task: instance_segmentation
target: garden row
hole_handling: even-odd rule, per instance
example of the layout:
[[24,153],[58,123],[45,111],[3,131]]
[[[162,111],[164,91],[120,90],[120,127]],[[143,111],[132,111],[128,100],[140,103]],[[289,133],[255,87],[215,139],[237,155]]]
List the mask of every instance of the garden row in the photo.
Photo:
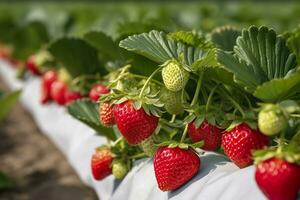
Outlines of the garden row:
[[[38,96],[40,104],[51,109],[53,104],[65,107],[69,114],[88,126],[107,139],[105,143],[101,142],[89,160],[76,158],[77,162],[84,162],[89,165],[90,173],[95,180],[102,181],[112,175],[117,179],[124,180],[118,187],[122,192],[126,181],[130,180],[130,173],[139,173],[137,167],[140,159],[154,158],[145,162],[153,162],[144,174],[142,180],[151,183],[151,173],[155,175],[157,189],[152,195],[166,195],[170,198],[187,198],[192,196],[184,192],[189,190],[189,184],[197,185],[197,180],[206,177],[203,172],[210,171],[211,178],[220,178],[220,191],[228,187],[221,184],[222,180],[218,175],[212,176],[223,162],[222,155],[232,162],[225,165],[234,165],[242,169],[255,164],[255,171],[253,177],[245,176],[235,178],[248,182],[244,178],[255,179],[257,185],[266,197],[272,200],[282,199],[296,200],[300,186],[300,137],[299,125],[300,109],[299,105],[300,93],[299,50],[300,34],[299,28],[280,34],[265,26],[251,26],[241,30],[231,26],[218,27],[209,32],[188,31],[178,30],[174,31],[162,30],[153,25],[136,22],[129,34],[120,34],[117,38],[112,38],[103,32],[95,30],[88,31],[79,37],[65,35],[58,38],[49,39],[48,29],[36,22],[28,26],[41,40],[35,43],[41,47],[25,60],[16,60],[14,56],[18,54],[18,47],[9,42],[3,43],[1,50],[2,58],[12,63],[19,76],[30,80],[35,76],[41,78]],[[204,195],[195,191],[191,194],[199,199],[216,194],[209,190]],[[146,182],[138,187],[148,187]],[[147,193],[138,195],[148,198]],[[159,190],[172,192],[163,194]],[[240,187],[235,186],[229,191]],[[178,196],[175,191],[180,191]]]

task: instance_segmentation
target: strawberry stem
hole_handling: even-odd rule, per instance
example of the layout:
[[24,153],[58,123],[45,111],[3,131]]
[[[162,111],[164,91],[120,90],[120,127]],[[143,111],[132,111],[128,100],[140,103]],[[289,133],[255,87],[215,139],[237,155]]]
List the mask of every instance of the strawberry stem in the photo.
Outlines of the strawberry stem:
[[[148,77],[136,74],[131,74],[129,75],[135,78],[144,79],[148,78]],[[152,79],[151,81],[161,86],[164,86],[164,84],[156,80],[154,80]]]
[[171,119],[170,122],[171,123],[173,123],[175,121],[176,117],[176,116],[177,115],[173,114]]
[[223,91],[224,96],[225,95],[227,99],[231,101],[231,102],[238,110],[241,114],[244,119],[246,116],[245,112],[244,111],[240,105],[229,95],[228,96],[227,92]]
[[188,124],[186,124],[184,131],[181,138],[180,143],[184,143],[183,142],[186,136],[188,128]]
[[202,72],[199,77],[198,80],[195,93],[193,99],[191,103],[191,107],[192,107],[197,103],[201,87],[204,75],[204,72]]
[[[192,101],[190,105],[190,107],[193,107],[198,101],[198,99],[202,83],[204,75],[204,72],[202,72],[199,77],[198,80],[195,93]],[[188,124],[186,124],[185,128],[182,135],[180,142],[182,143],[184,140],[186,136],[188,128]],[[189,115],[192,115],[192,113],[189,113]]]
[[165,67],[163,65],[159,67],[148,77],[148,78],[143,86],[139,95],[140,100],[141,99],[143,95],[144,91],[149,83],[150,81],[157,72],[161,70],[162,67]]
[[210,104],[212,100],[213,94],[214,96],[215,91],[219,85],[218,83],[211,91],[208,98],[205,109],[207,114],[207,112],[208,112]]
[[127,157],[130,159],[134,159],[146,157],[148,156],[143,152],[144,153],[140,153],[132,156]]

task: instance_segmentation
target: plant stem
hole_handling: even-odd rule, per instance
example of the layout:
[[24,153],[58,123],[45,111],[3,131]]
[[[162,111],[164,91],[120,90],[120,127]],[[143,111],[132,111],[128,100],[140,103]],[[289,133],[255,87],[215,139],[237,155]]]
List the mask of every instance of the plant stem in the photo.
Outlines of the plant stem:
[[[144,79],[148,78],[148,77],[136,74],[131,74],[129,75],[135,78]],[[164,86],[164,84],[156,80],[154,80],[152,79],[151,81],[161,86]]]
[[227,92],[223,91],[223,93],[232,103],[238,110],[242,115],[243,118],[247,117],[246,116],[245,112],[244,111],[240,105],[229,95],[228,96]]
[[173,114],[170,122],[171,123],[173,123],[175,121],[176,117],[175,113],[174,116]]
[[118,139],[113,142],[113,146],[120,142],[120,141],[124,138],[120,137]]
[[139,93],[139,98],[142,98],[143,93],[147,86],[150,81],[153,77],[163,66],[158,67],[150,76],[149,76],[141,90],[140,95]]
[[[204,73],[205,72],[202,72],[199,77],[197,84],[195,93],[192,101],[190,106],[193,107],[198,101],[199,94],[201,87],[203,79]],[[186,124],[185,128],[182,135],[180,142],[182,143],[184,140],[186,136],[188,128],[188,124]],[[189,113],[190,116],[193,113]]]
[[207,113],[209,109],[209,106],[211,102],[213,95],[215,92],[215,91],[219,85],[218,83],[211,91],[211,94],[210,92],[206,105],[205,109]]
[[137,154],[132,156],[127,157],[130,159],[135,159],[144,157],[148,156],[144,153],[139,153],[141,154]]
[[201,87],[203,79],[204,73],[205,72],[202,72],[199,77],[197,84],[195,93],[193,99],[191,103],[191,107],[195,105],[197,103],[199,94]]
[[180,142],[181,144],[184,140],[186,136],[188,128],[188,124],[186,124],[184,131],[181,138]]

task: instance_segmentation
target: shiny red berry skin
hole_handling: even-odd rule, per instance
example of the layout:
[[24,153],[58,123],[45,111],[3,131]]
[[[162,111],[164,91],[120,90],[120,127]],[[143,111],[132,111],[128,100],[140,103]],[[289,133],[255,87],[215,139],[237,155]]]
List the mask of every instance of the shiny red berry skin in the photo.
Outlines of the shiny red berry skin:
[[297,200],[297,195],[300,190],[300,166],[296,164],[290,163],[280,158],[273,157],[260,163],[256,166],[255,177],[257,184],[261,190],[266,196],[270,200]]
[[237,126],[230,131],[227,132],[225,131],[222,136],[222,145],[225,153],[238,167],[243,168],[253,164],[252,151],[255,150],[261,149],[268,145],[269,141],[268,137],[264,135],[257,130],[254,130],[249,127],[246,123],[242,123]]
[[156,128],[158,124],[159,118],[155,116],[151,115],[149,115],[141,108],[138,110],[135,109],[132,101],[125,101],[124,103],[118,104],[115,105],[113,110],[115,121],[119,130],[129,144],[138,144],[140,143],[152,135]]
[[206,120],[202,122],[202,124],[198,128],[196,127],[194,122],[189,123],[188,128],[188,134],[191,139],[193,142],[197,142],[202,140],[204,141],[204,145],[201,148],[204,150],[213,151],[219,148],[220,147],[222,134],[221,130],[217,127],[213,125],[209,124]]
[[67,85],[63,82],[58,80],[54,82],[51,87],[51,96],[54,101],[58,104],[60,105],[64,105],[66,103],[65,98],[65,93],[67,89]]
[[182,149],[178,147],[173,148],[165,147],[160,147],[157,151],[154,157],[154,169],[156,178],[159,188],[163,191],[167,191],[174,190],[178,188],[187,182],[197,174],[200,168],[200,159],[198,155],[191,149]]
[[73,91],[69,89],[68,88],[65,92],[64,96],[65,100],[65,104],[69,104],[77,100],[82,98],[82,96],[79,92]]
[[35,58],[36,57],[32,56],[28,58],[26,62],[26,66],[27,68],[32,74],[40,76],[38,75],[41,75],[41,73],[39,69],[39,65],[38,67],[35,62]]
[[58,78],[57,73],[55,71],[51,70],[43,74],[41,85],[41,96],[40,101],[43,105],[44,104],[48,102],[52,99],[51,96],[51,89],[52,85]]
[[92,88],[89,93],[89,97],[92,101],[97,102],[99,98],[101,95],[109,93],[110,91],[105,85],[98,83],[99,84],[95,84]]
[[112,173],[112,167],[113,157],[111,152],[109,148],[103,147],[98,149],[97,149],[95,153],[92,155],[91,164],[91,168],[92,174],[95,180],[101,180],[103,179]]
[[99,116],[101,124],[102,124],[107,127],[113,126],[115,123],[115,121],[113,113],[113,105],[108,104],[110,103],[104,102],[100,104],[99,109]]

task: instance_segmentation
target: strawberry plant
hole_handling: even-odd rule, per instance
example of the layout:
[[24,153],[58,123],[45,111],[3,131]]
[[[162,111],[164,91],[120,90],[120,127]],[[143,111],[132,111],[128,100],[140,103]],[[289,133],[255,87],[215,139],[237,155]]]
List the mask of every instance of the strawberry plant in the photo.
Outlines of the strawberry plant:
[[[150,20],[141,16],[141,21],[118,21],[117,15],[127,18],[123,13],[115,13],[108,16],[104,14],[98,29],[74,35],[63,35],[69,30],[62,30],[58,37],[53,36],[41,20],[29,25],[41,31],[39,41],[34,46],[35,51],[26,54],[28,69],[34,74],[42,75],[41,103],[46,103],[52,100],[59,105],[64,105],[72,116],[92,128],[100,135],[107,138],[107,144],[97,148],[91,159],[91,173],[95,180],[101,180],[112,174],[118,179],[126,178],[126,174],[131,170],[136,160],[148,157],[153,158],[153,168],[158,188],[163,191],[176,190],[188,182],[206,166],[201,159],[203,153],[210,151],[223,154],[239,168],[247,167],[255,163],[255,179],[259,188],[270,199],[296,199],[299,188],[299,122],[300,112],[299,101],[300,97],[299,46],[299,27],[280,36],[272,28],[252,26],[241,30],[232,26],[223,26],[214,28],[214,24],[208,24],[213,11],[203,7],[201,18],[203,21],[202,30],[186,31],[187,27],[180,27],[180,20],[172,24],[162,17]],[[247,22],[251,24],[257,22],[255,17]],[[39,45],[43,41],[48,43],[44,48]],[[109,17],[113,23],[106,23]],[[78,29],[85,24],[78,24]],[[291,185],[287,190],[284,185]],[[4,58],[7,52],[2,52]]]

